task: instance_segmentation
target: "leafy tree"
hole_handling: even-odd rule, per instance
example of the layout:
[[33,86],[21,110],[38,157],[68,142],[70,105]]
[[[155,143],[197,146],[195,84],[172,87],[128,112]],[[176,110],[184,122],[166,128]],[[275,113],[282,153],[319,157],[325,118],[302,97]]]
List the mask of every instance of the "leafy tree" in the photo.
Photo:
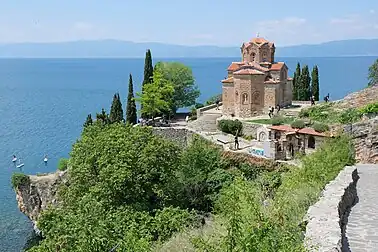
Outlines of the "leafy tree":
[[83,127],[85,127],[89,126],[93,124],[92,116],[93,115],[89,114],[86,119],[85,123],[84,123]]
[[[154,72],[153,66],[151,52],[149,48],[146,52],[145,58],[144,71],[144,77],[142,85],[142,94],[144,91],[144,87],[145,85],[153,82],[153,70]],[[145,116],[142,111],[141,117],[144,118]],[[143,104],[141,104],[141,110],[143,110]]]
[[110,123],[109,117],[104,108],[102,108],[101,113],[97,113],[96,116],[96,120],[97,122],[102,124],[105,125]]
[[112,103],[109,117],[110,123],[123,122],[124,118],[123,117],[123,112],[122,105],[119,94],[117,93],[115,94],[114,94]]
[[309,66],[305,65],[302,70],[302,72],[299,79],[300,79],[300,84],[298,87],[298,99],[304,101],[308,101],[310,98],[310,86],[311,80],[308,67]]
[[130,73],[129,78],[128,95],[127,99],[126,118],[126,122],[127,122],[131,124],[136,124],[137,122],[137,111],[135,102],[134,98],[133,85],[132,76]]
[[378,58],[369,68],[369,72],[368,79],[369,81],[368,85],[371,86],[377,84],[378,84]]
[[148,83],[144,85],[144,89],[142,93],[137,93],[138,97],[135,99],[141,103],[141,113],[147,117],[152,117],[152,119],[158,115],[164,112],[170,111],[172,107],[172,99],[174,92],[174,88],[172,82],[163,77],[164,75],[160,68],[155,68],[153,78],[153,83]]
[[301,78],[300,80],[301,73],[301,69],[299,61],[297,64],[296,70],[294,74],[293,81],[293,99],[295,100],[299,100],[299,90],[301,86]]
[[166,80],[172,83],[174,89],[174,93],[172,99],[172,112],[175,113],[178,108],[187,107],[194,105],[200,93],[197,86],[196,86],[192,71],[189,67],[179,62],[159,62],[155,65],[155,69],[160,70]]
[[312,71],[312,76],[311,81],[312,79],[311,86],[311,92],[314,97],[315,97],[315,101],[319,101],[319,80],[318,71],[318,67],[315,65]]

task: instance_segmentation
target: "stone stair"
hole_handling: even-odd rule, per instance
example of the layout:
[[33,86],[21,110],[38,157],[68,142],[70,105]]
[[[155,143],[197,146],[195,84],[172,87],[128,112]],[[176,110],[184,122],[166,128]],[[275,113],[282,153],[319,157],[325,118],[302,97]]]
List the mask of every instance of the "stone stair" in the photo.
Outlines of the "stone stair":
[[204,114],[196,120],[192,121],[191,120],[188,124],[188,127],[196,131],[203,132],[215,132],[217,131],[216,120],[218,118],[222,115],[219,114]]

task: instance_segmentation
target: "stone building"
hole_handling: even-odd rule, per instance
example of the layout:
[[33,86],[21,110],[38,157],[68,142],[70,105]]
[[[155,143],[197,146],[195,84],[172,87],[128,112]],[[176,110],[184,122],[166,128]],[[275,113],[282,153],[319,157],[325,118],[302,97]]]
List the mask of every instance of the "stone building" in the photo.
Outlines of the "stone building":
[[268,41],[263,38],[253,38],[250,42],[244,43],[241,47],[241,51],[242,57],[241,62],[232,62],[228,69],[228,76],[222,81],[222,101],[223,105],[222,112],[223,115],[231,115],[242,118],[246,118],[261,114],[271,106],[279,106],[284,107],[292,104],[292,79],[288,77],[288,68],[284,62],[275,62],[275,48],[274,43]]
[[295,129],[288,125],[277,125],[268,127],[270,131],[269,133],[270,147],[273,154],[272,158],[277,159],[284,160],[293,159],[296,153],[308,154],[312,152],[322,144],[326,138],[331,136],[330,134],[318,132],[311,128]]

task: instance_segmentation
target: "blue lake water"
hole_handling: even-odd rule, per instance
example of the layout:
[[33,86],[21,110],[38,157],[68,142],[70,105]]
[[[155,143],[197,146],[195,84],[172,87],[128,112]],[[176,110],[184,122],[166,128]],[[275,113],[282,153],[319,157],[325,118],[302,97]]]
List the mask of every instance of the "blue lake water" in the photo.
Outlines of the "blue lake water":
[[[12,154],[16,154],[25,164],[22,171],[28,174],[34,174],[55,171],[59,158],[68,157],[72,145],[79,136],[87,114],[100,111],[104,107],[108,112],[114,92],[119,92],[124,102],[126,98],[129,72],[133,74],[134,84],[134,90],[138,91],[142,80],[144,59],[0,59],[0,241],[0,251],[12,252],[21,250],[32,230],[31,224],[25,216],[18,211],[14,192],[11,188],[10,179],[13,172],[18,171],[11,163]],[[286,62],[291,71],[295,68],[298,61],[302,64],[308,64],[311,68],[316,63],[319,68],[321,98],[329,92],[332,99],[340,99],[350,92],[358,90],[366,86],[368,68],[377,57],[348,57],[344,58],[289,58],[277,59]],[[210,97],[221,92],[221,85],[220,80],[226,76],[226,69],[231,61],[239,61],[238,57],[213,59],[176,59],[186,64],[192,68],[201,93],[199,101],[203,102]],[[44,165],[42,161],[45,154],[49,156],[48,166]],[[170,61],[175,59],[166,59]]]

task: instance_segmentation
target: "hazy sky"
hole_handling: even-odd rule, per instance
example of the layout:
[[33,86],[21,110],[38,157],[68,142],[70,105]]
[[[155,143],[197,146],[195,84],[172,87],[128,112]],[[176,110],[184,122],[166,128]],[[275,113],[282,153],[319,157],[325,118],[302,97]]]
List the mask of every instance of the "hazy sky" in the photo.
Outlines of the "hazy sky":
[[378,0],[314,0],[310,1],[302,0],[189,0],[185,1],[175,0],[60,0],[0,0],[0,43],[17,42],[42,42],[103,39],[118,39],[138,42],[147,41],[192,45],[207,44],[224,46],[239,45],[257,34],[275,42],[279,46],[286,45],[321,42],[334,40],[358,38],[378,38]]

